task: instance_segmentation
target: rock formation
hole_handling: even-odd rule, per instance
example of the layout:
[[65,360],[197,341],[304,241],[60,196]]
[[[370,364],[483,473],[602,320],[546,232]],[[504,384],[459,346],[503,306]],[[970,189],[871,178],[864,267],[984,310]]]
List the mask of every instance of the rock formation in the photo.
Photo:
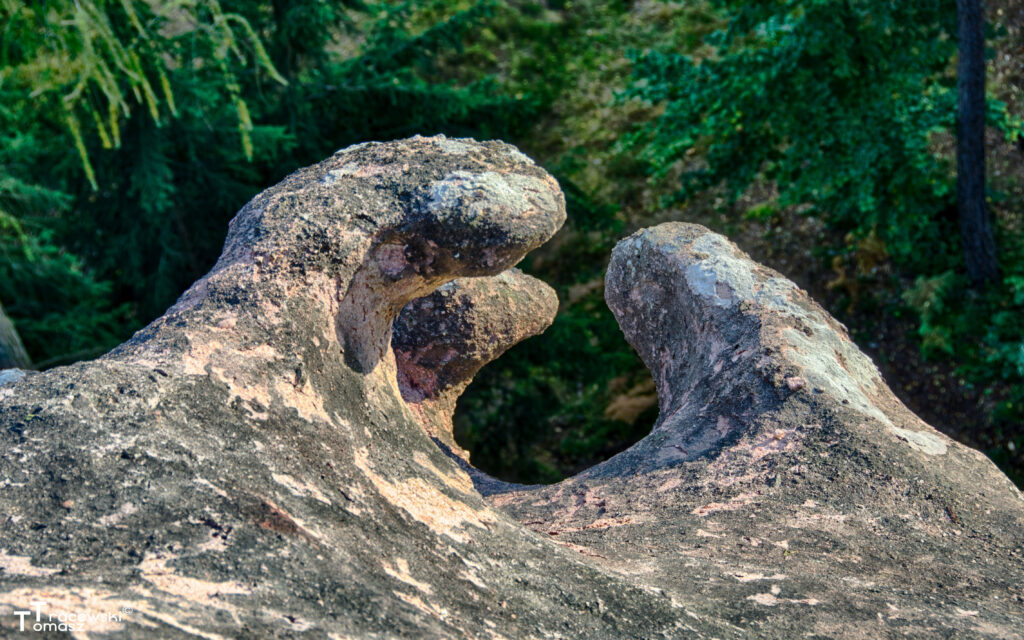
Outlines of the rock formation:
[[454,441],[452,419],[458,398],[482,366],[495,359],[511,346],[546,329],[551,324],[558,309],[558,300],[554,290],[542,282],[511,268],[495,277],[460,278],[438,288],[434,293],[410,302],[401,312],[395,322],[392,346],[397,362],[398,383],[403,398],[417,416],[426,431],[448,449],[468,461],[470,455]]
[[668,224],[635,233],[615,248],[606,282],[608,303],[657,382],[661,416],[652,433],[629,450],[557,485],[524,487],[501,482],[471,468],[450,436],[454,400],[482,364],[549,323],[557,303],[545,285],[508,268],[554,233],[564,220],[564,202],[555,180],[509,145],[437,138],[357,145],[293,175],[256,197],[233,220],[220,261],[165,314],[105,357],[43,373],[7,374],[0,386],[0,633],[18,638],[20,625],[71,623],[78,638],[390,637],[565,638],[1020,637],[1024,611],[1024,498],[987,458],[942,436],[903,407],[839,324],[783,276],[757,265],[722,237],[694,225]]
[[0,369],[17,368],[27,369],[32,367],[32,363],[26,352],[19,335],[14,326],[6,314],[2,305],[0,305]]

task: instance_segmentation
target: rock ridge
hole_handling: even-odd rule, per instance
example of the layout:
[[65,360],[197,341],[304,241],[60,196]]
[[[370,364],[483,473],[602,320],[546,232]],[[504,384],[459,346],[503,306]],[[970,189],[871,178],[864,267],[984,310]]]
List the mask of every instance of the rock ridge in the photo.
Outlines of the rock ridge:
[[256,195],[232,221],[221,258],[166,314],[100,359],[42,372],[0,373],[0,637],[22,637],[16,612],[41,610],[41,619],[85,615],[72,637],[188,638],[279,637],[663,638],[922,637],[1020,638],[1024,607],[1024,497],[986,457],[939,434],[902,405],[838,322],[783,276],[752,261],[728,240],[697,225],[670,223],[639,231],[615,246],[606,280],[606,298],[627,339],[650,369],[658,388],[660,416],[650,435],[617,456],[552,486],[511,486],[475,470],[450,433],[455,402],[480,367],[551,323],[559,301],[547,285],[512,268],[524,255],[551,237],[565,220],[565,201],[553,177],[505,143],[417,136],[403,141],[356,144]]

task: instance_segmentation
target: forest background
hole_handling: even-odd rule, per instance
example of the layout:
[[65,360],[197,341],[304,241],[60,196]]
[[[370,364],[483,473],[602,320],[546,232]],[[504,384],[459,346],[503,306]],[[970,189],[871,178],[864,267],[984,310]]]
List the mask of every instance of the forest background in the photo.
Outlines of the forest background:
[[647,433],[658,413],[653,383],[603,303],[603,273],[612,245],[636,228],[671,220],[693,221],[726,234],[756,259],[791,277],[844,322],[899,396],[927,422],[991,456],[1020,486],[1024,480],[1024,1],[994,0],[985,3],[987,203],[993,217],[1000,273],[983,284],[969,279],[957,224],[957,1],[775,0],[618,1],[370,0],[0,0],[0,300],[27,353],[7,345],[7,360],[44,369],[98,356],[159,315],[214,263],[231,217],[249,198],[293,171],[352,143],[434,133],[511,141],[556,175],[567,195],[569,219],[563,231],[520,266],[556,287],[562,304],[553,327],[485,368],[460,402],[455,433],[478,466],[508,481],[552,482],[618,452]]

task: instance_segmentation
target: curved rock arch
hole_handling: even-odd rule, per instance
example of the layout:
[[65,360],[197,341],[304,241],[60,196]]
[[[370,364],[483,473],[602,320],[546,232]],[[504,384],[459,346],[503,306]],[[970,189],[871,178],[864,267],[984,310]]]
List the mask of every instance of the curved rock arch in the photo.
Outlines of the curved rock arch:
[[564,202],[554,180],[508,144],[420,137],[402,141],[358,145],[291,176],[255,198],[233,220],[220,262],[162,317],[99,360],[39,373],[4,376],[0,392],[0,514],[0,630],[17,633],[18,611],[91,614],[86,637],[395,637],[739,637],[953,635],[1015,637],[1024,608],[1024,498],[987,458],[936,433],[902,406],[838,324],[785,278],[752,262],[724,238],[694,225],[664,225],[639,232],[617,245],[609,268],[606,296],[628,339],[651,369],[659,386],[661,417],[651,435],[619,455],[555,486],[523,487],[490,481],[434,444],[450,447],[450,413],[458,394],[482,363],[549,323],[557,302],[544,284],[507,269],[555,232],[564,218]]

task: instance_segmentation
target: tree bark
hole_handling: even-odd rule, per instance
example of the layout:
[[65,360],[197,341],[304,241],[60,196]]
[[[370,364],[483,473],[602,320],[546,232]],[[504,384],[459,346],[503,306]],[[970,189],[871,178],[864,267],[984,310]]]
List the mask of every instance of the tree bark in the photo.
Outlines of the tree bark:
[[959,223],[968,273],[975,284],[998,280],[1000,273],[990,214],[985,197],[986,178],[985,165],[985,75],[983,14],[980,0],[957,0],[959,41],[958,82],[959,109],[957,154]]
[[19,336],[11,321],[6,315],[1,304],[0,307],[0,369],[17,368],[28,369],[32,368],[32,364],[26,352]]

